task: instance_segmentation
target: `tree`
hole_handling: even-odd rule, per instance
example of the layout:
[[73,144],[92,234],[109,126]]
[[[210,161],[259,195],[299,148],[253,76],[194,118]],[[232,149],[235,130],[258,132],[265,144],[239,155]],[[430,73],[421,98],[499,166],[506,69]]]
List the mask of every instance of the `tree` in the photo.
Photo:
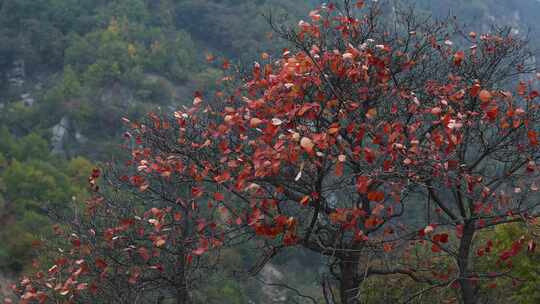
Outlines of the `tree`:
[[[160,160],[159,147],[144,131],[145,127],[141,125],[141,130],[134,133],[134,141],[128,144],[132,157],[123,167],[120,162],[104,165],[105,175],[98,169],[93,170],[89,180],[93,196],[86,201],[83,209],[72,206],[67,214],[50,214],[58,224],[53,228],[58,238],[51,243],[45,243],[41,250],[47,258],[35,263],[36,271],[32,276],[24,277],[17,291],[25,303],[73,302],[94,303],[146,303],[151,302],[192,304],[192,291],[215,271],[215,265],[221,261],[218,249],[235,239],[242,240],[241,235],[234,230],[228,230],[227,212],[222,205],[223,195],[217,191],[207,198],[192,181],[185,180],[175,173],[183,169],[182,161]],[[145,158],[156,156],[155,162],[146,163]],[[53,254],[60,247],[60,254]],[[48,262],[52,267],[43,268]],[[100,177],[104,182],[97,182]],[[132,135],[126,133],[130,140]]]
[[[166,157],[179,157],[207,173],[239,201],[232,205],[252,208],[243,218],[258,235],[279,240],[269,251],[269,257],[284,246],[299,245],[332,258],[331,270],[339,282],[341,303],[356,303],[359,284],[370,275],[400,274],[436,288],[456,284],[465,303],[476,303],[481,295],[475,283],[480,274],[473,264],[472,253],[479,245],[473,236],[488,227],[534,218],[536,182],[537,106],[533,101],[539,94],[522,81],[515,95],[505,89],[513,78],[531,71],[526,43],[506,29],[496,29],[485,35],[465,34],[451,21],[435,22],[416,17],[411,10],[396,13],[390,26],[382,21],[384,11],[375,4],[359,17],[354,17],[352,3],[346,1],[341,8],[330,5],[310,13],[310,23],[301,20],[298,29],[273,28],[293,46],[274,64],[255,64],[252,75],[221,101],[205,107],[196,96],[193,108],[174,113],[180,127],[175,142],[163,135],[159,142]],[[398,250],[406,252],[410,241],[429,243],[433,252],[454,259],[457,269],[447,266],[451,275],[443,279],[422,276],[424,270],[439,274],[432,263],[417,273],[412,266],[371,268],[365,256],[382,257]],[[428,222],[421,229],[396,220],[419,204]],[[453,250],[447,230],[456,230],[457,248]]]
[[[384,275],[405,276],[425,287],[408,297],[410,302],[423,293],[454,286],[462,303],[478,303],[484,294],[478,281],[499,277],[506,273],[483,273],[472,253],[489,250],[478,236],[492,227],[517,222],[530,222],[537,218],[535,197],[538,189],[538,123],[540,111],[536,103],[539,93],[531,88],[532,83],[520,81],[515,94],[506,89],[512,79],[530,71],[526,43],[507,29],[495,29],[489,34],[464,33],[450,20],[440,22],[416,16],[413,10],[388,11],[378,4],[364,5],[364,1],[344,1],[340,7],[329,3],[309,13],[309,22],[301,21],[296,28],[281,27],[269,20],[277,34],[290,43],[290,48],[275,58],[263,53],[263,63],[255,63],[251,72],[237,84],[227,76],[213,103],[197,92],[190,107],[161,115],[152,114],[142,123],[128,123],[136,144],[130,164],[139,171],[123,180],[137,191],[155,198],[141,200],[140,204],[147,203],[145,217],[157,230],[153,233],[153,247],[177,248],[171,240],[177,238],[189,249],[176,256],[181,261],[227,242],[226,238],[217,237],[225,228],[244,230],[263,241],[261,262],[253,268],[254,273],[281,250],[291,247],[302,247],[329,258],[329,271],[335,279],[322,282],[326,301],[347,304],[359,303],[361,285],[372,276]],[[69,286],[61,285],[60,294],[77,295],[78,273],[87,272],[88,267],[71,273]],[[193,219],[179,235],[162,229],[175,222],[174,212],[180,212],[180,219]],[[123,236],[133,225],[130,220],[128,229],[120,225],[110,237],[122,240],[120,247],[129,252],[131,238]],[[500,257],[504,263],[525,247],[526,237],[517,240]],[[33,281],[26,281],[27,296],[38,297],[40,292]],[[170,203],[170,209],[151,206],[158,202]],[[203,230],[195,233],[189,227],[202,223]],[[178,194],[179,185],[187,186],[190,190]],[[413,254],[415,250],[423,252],[421,261]],[[444,264],[429,262],[431,258]]]

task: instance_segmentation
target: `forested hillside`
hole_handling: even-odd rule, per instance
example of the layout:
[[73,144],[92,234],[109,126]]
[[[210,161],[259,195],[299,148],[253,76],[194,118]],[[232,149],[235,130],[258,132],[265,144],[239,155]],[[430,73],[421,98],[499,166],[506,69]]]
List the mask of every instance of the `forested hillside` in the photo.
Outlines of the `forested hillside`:
[[[123,130],[121,117],[138,118],[150,110],[175,108],[191,99],[196,90],[209,92],[223,73],[221,67],[226,60],[234,63],[251,62],[259,57],[261,52],[279,49],[280,42],[268,36],[270,30],[261,13],[300,15],[308,10],[307,4],[284,1],[172,1],[117,0],[113,1],[1,0],[0,5],[0,214],[3,224],[0,230],[0,270],[11,279],[29,267],[40,239],[46,238],[52,234],[51,210],[60,211],[70,205],[82,204],[86,198],[87,176],[95,162],[111,159],[117,152]],[[226,284],[209,292],[208,297],[220,299],[219,293],[229,293],[231,303],[245,297],[237,294],[235,285]],[[7,281],[3,281],[3,288],[7,288]]]
[[[55,230],[64,228],[65,223],[58,224],[55,219],[67,218],[92,195],[87,188],[89,174],[95,165],[127,158],[122,152],[125,118],[134,121],[143,117],[149,112],[170,113],[193,103],[194,95],[215,96],[221,81],[233,70],[239,74],[250,74],[253,62],[280,57],[284,48],[292,47],[272,30],[265,17],[272,16],[275,21],[296,26],[301,19],[309,21],[308,13],[326,1],[305,0],[5,0],[0,0],[0,221],[0,284],[5,288],[2,277],[12,280],[32,268],[32,261],[38,257],[44,261],[49,258],[37,254],[44,240],[54,238]],[[537,21],[540,10],[540,2],[533,0],[413,0],[397,2],[388,0],[385,18],[394,18],[392,14],[399,7],[407,7],[412,4],[417,14],[437,18],[452,16],[470,32],[490,32],[494,27],[511,26],[513,34],[528,39],[532,50],[540,45],[540,27]],[[249,279],[240,282],[220,273],[212,275],[205,286],[194,295],[202,303],[294,303],[290,299],[311,301],[298,296],[294,290],[271,286]],[[306,250],[279,254],[264,271],[262,280],[280,281],[286,268],[289,282],[309,295],[316,295],[324,272],[324,259]],[[248,268],[257,262],[250,246],[225,251],[229,274],[238,268]],[[525,303],[535,303],[540,297],[535,289],[540,278],[538,274],[528,277],[532,284],[525,287],[532,297],[518,298]],[[516,263],[521,271],[528,267],[540,267],[539,256],[535,254]],[[504,236],[497,246],[508,245],[521,230],[496,231]],[[392,278],[389,284],[399,284],[398,279]],[[375,291],[366,298],[381,296]],[[378,284],[382,282],[375,280],[369,284]]]

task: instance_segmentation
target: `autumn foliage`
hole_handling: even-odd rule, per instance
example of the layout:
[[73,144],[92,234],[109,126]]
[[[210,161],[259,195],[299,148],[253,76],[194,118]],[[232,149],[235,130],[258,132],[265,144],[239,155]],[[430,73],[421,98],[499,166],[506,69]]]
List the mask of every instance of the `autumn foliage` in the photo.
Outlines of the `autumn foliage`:
[[[340,304],[359,303],[361,284],[371,276],[399,275],[426,287],[423,292],[439,289],[456,289],[463,303],[476,303],[483,297],[482,284],[505,274],[513,255],[536,248],[533,240],[525,234],[499,256],[500,271],[483,272],[476,260],[490,254],[495,240],[482,240],[482,235],[492,227],[517,222],[536,225],[539,182],[538,153],[539,94],[532,81],[519,76],[530,72],[526,43],[503,28],[486,34],[464,33],[451,22],[427,21],[406,9],[395,14],[392,24],[383,22],[386,14],[382,6],[346,1],[341,5],[326,5],[309,13],[309,20],[300,22],[297,28],[281,27],[269,21],[278,35],[290,42],[290,48],[273,58],[267,54],[243,77],[226,76],[222,81],[223,89],[211,97],[197,92],[191,104],[172,113],[151,113],[144,122],[125,121],[129,129],[125,136],[131,157],[120,175],[108,167],[106,180],[98,183],[99,171],[94,171],[91,180],[96,196],[87,203],[89,216],[106,218],[93,230],[88,227],[70,236],[71,244],[49,270],[24,279],[19,288],[23,301],[47,302],[51,298],[75,302],[90,294],[112,289],[107,283],[124,276],[122,288],[130,296],[145,283],[168,288],[180,303],[189,303],[188,287],[202,266],[212,264],[211,253],[237,240],[240,232],[253,235],[266,245],[260,249],[260,263],[253,268],[254,273],[280,250],[302,247],[329,258],[329,272],[334,275],[322,289],[327,303],[336,288]],[[125,196],[107,189],[119,189]],[[222,68],[232,69],[226,61]],[[378,261],[370,264],[368,256]]]

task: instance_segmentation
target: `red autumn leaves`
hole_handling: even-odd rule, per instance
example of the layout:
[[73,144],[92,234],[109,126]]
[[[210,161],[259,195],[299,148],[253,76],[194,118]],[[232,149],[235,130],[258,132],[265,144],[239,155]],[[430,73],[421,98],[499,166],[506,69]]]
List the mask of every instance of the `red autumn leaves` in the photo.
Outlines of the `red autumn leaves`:
[[453,61],[456,66],[460,66],[465,58],[465,52],[463,51],[459,51],[454,54]]

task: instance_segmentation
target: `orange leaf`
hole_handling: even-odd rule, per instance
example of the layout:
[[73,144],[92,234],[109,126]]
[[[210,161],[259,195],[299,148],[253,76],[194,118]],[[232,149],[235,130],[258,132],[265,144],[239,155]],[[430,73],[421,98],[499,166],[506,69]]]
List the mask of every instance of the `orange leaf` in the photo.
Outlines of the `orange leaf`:
[[108,265],[103,259],[99,258],[95,260],[95,266],[98,268],[102,270],[106,268]]
[[331,213],[329,216],[331,222],[336,223],[342,223],[346,222],[347,218],[347,214],[340,210],[338,210],[338,212]]
[[309,138],[305,137],[303,137],[300,142],[301,147],[305,150],[307,151],[305,152],[312,153],[313,151],[314,145],[313,141]]
[[381,204],[377,204],[373,210],[372,209],[372,214],[376,215],[380,214],[383,209],[384,211],[384,206]]
[[369,229],[375,227],[377,225],[378,221],[376,217],[371,216],[371,217],[368,218],[365,222],[365,227]]
[[370,201],[379,202],[383,201],[384,199],[384,193],[379,191],[373,191],[368,193],[368,198]]
[[455,65],[458,66],[460,66],[461,65],[464,58],[465,58],[465,54],[464,51],[459,51],[455,53],[454,56],[453,60]]
[[139,188],[140,191],[143,192],[147,190],[149,186],[149,184],[150,183],[146,182],[142,184]]
[[482,102],[485,103],[490,102],[492,98],[492,94],[487,90],[481,90],[479,94],[479,97]]
[[154,244],[157,247],[161,247],[166,244],[166,237],[164,236],[160,236],[155,239]]
[[261,124],[263,121],[261,119],[257,118],[252,118],[250,121],[250,126],[254,128]]
[[231,175],[227,170],[220,175],[217,176],[213,179],[219,184],[221,184],[227,181],[231,178]]
[[377,115],[377,110],[376,108],[372,108],[367,111],[366,116],[369,119],[374,119]]

